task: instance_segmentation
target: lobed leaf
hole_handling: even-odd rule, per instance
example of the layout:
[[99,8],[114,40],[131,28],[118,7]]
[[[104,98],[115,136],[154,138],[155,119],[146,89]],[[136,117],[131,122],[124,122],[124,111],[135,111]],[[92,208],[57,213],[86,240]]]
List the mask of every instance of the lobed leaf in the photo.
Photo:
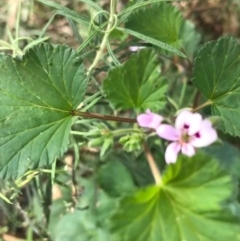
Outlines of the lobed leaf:
[[167,85],[166,80],[159,76],[159,64],[157,61],[157,57],[152,50],[144,49],[138,53],[133,55],[130,59],[121,66],[116,67],[109,72],[107,79],[105,79],[103,85],[103,89],[108,99],[115,108],[124,109],[128,109],[133,108],[138,109],[145,110],[149,108],[152,110],[157,110],[161,109],[164,105],[166,101],[165,93],[167,89]]
[[240,241],[240,230],[239,219],[232,214],[223,204],[233,198],[233,194],[237,183],[233,182],[231,176],[217,166],[217,162],[207,156],[201,154],[190,158],[183,156],[179,158],[177,163],[173,165],[169,165],[164,175],[162,186],[150,186],[144,189],[139,190],[133,194],[126,197],[121,200],[119,208],[111,218],[111,231],[113,235],[113,240],[118,241],[130,241],[134,240],[143,241],[181,241],[185,240],[198,241],[224,241],[228,240],[235,241]]
[[[164,3],[160,3],[158,4],[154,4],[147,8],[139,10],[130,15],[130,16],[125,24],[126,28],[155,40],[155,41],[159,41],[165,44],[176,48],[180,48],[180,41],[179,36],[180,30],[183,20],[180,12],[175,7],[170,4]],[[182,57],[185,55],[180,52]],[[170,49],[166,49],[170,51]]]
[[32,49],[21,60],[2,55],[0,57],[0,162],[0,177],[6,179],[16,178],[22,175],[26,170],[40,167],[50,164],[65,151],[69,142],[69,135],[72,122],[71,111],[76,108],[83,98],[86,89],[87,81],[83,64],[76,61],[77,55],[74,50],[65,46],[58,46],[54,47],[48,44],[43,44]]
[[235,136],[240,136],[240,121],[239,123],[240,109],[239,101],[240,95],[240,46],[238,42],[232,38],[224,37],[216,41],[212,41],[206,44],[199,52],[194,64],[193,83],[210,102],[212,106],[212,115],[216,115],[221,117],[222,121],[221,125],[219,126],[221,130]]

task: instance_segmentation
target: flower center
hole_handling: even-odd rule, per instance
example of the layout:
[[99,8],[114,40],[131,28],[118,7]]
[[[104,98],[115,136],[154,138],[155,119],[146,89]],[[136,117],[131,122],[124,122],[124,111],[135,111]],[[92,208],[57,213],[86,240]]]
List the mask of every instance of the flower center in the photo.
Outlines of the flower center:
[[183,127],[182,133],[180,134],[182,134],[180,140],[180,144],[188,143],[190,139],[190,137],[187,132],[188,132],[189,126],[188,124],[184,124]]
[[190,139],[190,137],[187,133],[183,133],[181,136],[181,141],[180,139],[181,143],[188,143]]

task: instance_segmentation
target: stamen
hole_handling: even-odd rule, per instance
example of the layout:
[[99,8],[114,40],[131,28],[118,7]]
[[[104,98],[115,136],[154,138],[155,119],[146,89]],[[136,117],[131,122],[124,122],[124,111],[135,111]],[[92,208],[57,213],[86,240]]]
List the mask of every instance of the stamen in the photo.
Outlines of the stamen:
[[189,127],[189,125],[185,124],[184,125],[184,129],[188,129]]

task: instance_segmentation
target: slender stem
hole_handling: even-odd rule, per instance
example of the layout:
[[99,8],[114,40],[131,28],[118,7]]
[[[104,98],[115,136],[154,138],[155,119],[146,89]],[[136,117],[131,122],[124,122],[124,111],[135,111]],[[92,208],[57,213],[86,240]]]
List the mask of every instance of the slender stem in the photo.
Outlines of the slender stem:
[[189,102],[192,106],[193,109],[196,105],[194,105],[195,97],[198,91],[195,87],[192,92],[192,93],[188,99],[188,104]]
[[160,185],[162,182],[162,180],[160,172],[150,151],[146,143],[144,141],[143,145],[145,154],[147,159],[152,173],[155,181],[156,185]]
[[183,102],[186,91],[187,83],[187,79],[184,79],[183,82],[183,84],[180,97],[178,107],[179,105],[180,109]]
[[[17,19],[15,27],[15,39],[17,40],[19,36],[19,29],[21,13],[21,1],[18,1],[17,7],[18,7],[17,15]],[[19,46],[18,41],[16,41],[16,47],[18,50]]]
[[[188,56],[187,58],[186,58],[189,64],[189,66],[193,67],[192,66],[192,63],[190,59],[189,58]],[[186,57],[187,55],[187,54],[184,48],[181,48],[181,50],[185,55]]]
[[195,93],[193,104],[193,108],[197,107],[198,105],[199,100],[201,96],[201,93],[198,89]]
[[167,96],[167,98],[169,102],[175,109],[177,112],[179,109],[179,108],[177,104],[171,97]]
[[98,114],[94,113],[82,112],[74,110],[70,113],[74,116],[78,116],[90,118],[94,118],[99,119],[111,121],[122,122],[131,123],[135,123],[137,122],[136,119],[127,118],[112,116]]
[[196,112],[201,109],[207,106],[212,104],[212,102],[213,101],[209,100],[199,106],[195,107],[192,111],[192,112]]
[[110,11],[108,23],[107,27],[98,51],[96,55],[94,60],[93,61],[92,65],[89,67],[88,74],[95,68],[102,56],[105,48],[106,47],[108,38],[114,25],[115,23],[116,25],[116,19],[117,15],[115,15],[115,4],[116,6],[115,0],[111,0],[110,5]]
[[[140,130],[135,129],[131,128],[126,128],[128,129],[122,129],[113,131],[109,131],[109,134],[110,132],[112,136],[118,136],[134,133],[140,134],[141,133]],[[97,134],[87,132],[71,131],[71,134],[75,135],[86,136],[93,136]]]

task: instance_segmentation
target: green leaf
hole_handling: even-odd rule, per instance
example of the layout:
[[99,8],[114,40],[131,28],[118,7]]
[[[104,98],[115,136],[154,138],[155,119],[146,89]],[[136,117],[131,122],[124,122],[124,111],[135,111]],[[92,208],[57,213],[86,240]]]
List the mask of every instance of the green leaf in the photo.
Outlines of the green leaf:
[[14,59],[9,56],[0,55],[0,163],[0,177],[7,179],[19,177],[27,170],[36,168],[51,164],[57,156],[61,156],[66,149],[69,142],[69,135],[72,121],[71,111],[75,109],[82,100],[86,90],[87,82],[83,65],[76,61],[77,55],[74,50],[65,46],[60,46],[54,47],[47,44],[43,44],[33,48],[24,56],[22,60]]
[[79,0],[77,1],[82,2],[88,5],[89,6],[90,6],[98,11],[102,11],[103,10],[101,6],[97,3],[91,0]]
[[185,52],[187,53],[188,57],[191,56],[191,58],[199,47],[199,42],[200,44],[201,37],[200,33],[196,30],[194,25],[191,21],[185,20],[182,25],[180,33],[180,37],[182,40],[182,45],[184,49]]
[[240,241],[240,224],[239,219],[232,214],[223,204],[233,199],[233,193],[237,183],[234,183],[231,177],[226,172],[219,168],[216,161],[207,156],[201,154],[190,158],[182,156],[178,159],[177,163],[173,165],[169,165],[164,175],[162,186],[150,186],[122,199],[119,208],[111,218],[111,229],[114,241],[130,241],[134,240],[143,241],[181,241],[185,240],[198,241],[224,241],[228,240],[235,241]]
[[111,196],[115,197],[119,197],[126,193],[129,193],[135,190],[135,186],[132,179],[130,174],[125,166],[119,161],[110,160],[104,165],[100,168],[98,175],[98,181],[101,188],[107,193]]
[[[134,1],[129,2],[129,3],[127,4],[131,6],[128,6],[118,14],[118,17],[120,17],[124,16],[125,14],[130,12],[131,13],[132,11],[137,9],[140,8],[144,7],[148,5],[162,2],[169,2],[173,1],[175,2],[177,1],[176,0],[150,0],[142,2],[141,1],[134,3]],[[121,17],[119,23],[120,21],[121,23],[121,19],[122,19]],[[182,1],[181,0],[177,0],[178,1]]]
[[131,56],[129,60],[121,66],[115,68],[109,72],[107,79],[105,79],[103,85],[103,89],[108,99],[115,108],[124,109],[128,109],[132,108],[144,110],[148,108],[152,110],[158,110],[164,106],[166,101],[165,93],[167,89],[167,85],[166,80],[160,77],[159,72],[159,64],[157,61],[157,57],[152,50],[144,49],[138,53]]
[[84,24],[82,25],[88,26],[90,24],[90,20],[88,18],[81,15],[76,12],[69,9],[65,7],[52,1],[44,0],[37,0],[40,2],[46,5],[54,8],[55,10],[56,8],[56,14],[59,14],[74,20],[79,23]]
[[88,211],[76,211],[73,213],[69,213],[62,217],[61,219],[56,226],[55,231],[54,240],[57,241],[68,241],[77,240],[82,241],[89,240],[93,240],[94,234],[90,232],[86,231],[89,229],[92,230],[90,229],[96,228],[94,224],[94,217],[90,216]]
[[54,240],[57,241],[71,241],[75,240],[80,241],[111,241],[110,236],[109,238],[109,233],[97,223],[96,219],[91,212],[87,210],[81,211],[78,211],[78,210],[73,213],[69,213],[62,218],[56,226],[55,231],[55,236]]
[[165,50],[177,55],[178,55],[185,58],[187,56],[175,48],[167,44],[155,39],[139,33],[135,31],[129,29],[117,27],[116,29],[117,29],[123,32],[123,33],[127,33],[146,42],[151,43],[151,44],[159,47],[163,50]]
[[[111,198],[102,191],[98,189],[99,191],[93,190],[93,196],[91,200],[88,200],[95,206],[91,208],[91,204],[85,208],[77,207],[73,213],[64,215],[64,212],[60,213],[61,210],[56,210],[56,200],[53,204],[51,209],[56,212],[54,217],[52,214],[51,225],[51,236],[53,240],[58,241],[111,241],[109,232],[105,224],[108,219],[111,212],[115,207],[115,200]],[[82,196],[81,199],[80,206],[82,202]],[[94,205],[96,201],[97,205]]]
[[238,177],[240,177],[240,152],[238,148],[233,146],[226,142],[222,142],[224,143],[221,145],[212,145],[206,148],[204,148],[204,151],[212,156],[216,157],[223,168],[230,173]]
[[227,38],[222,38],[217,41],[212,41],[206,44],[199,52],[194,64],[193,83],[209,101],[212,105],[212,115],[221,116],[222,122],[219,127],[223,131],[235,136],[240,136],[240,124],[239,120],[240,112],[240,107],[239,103],[240,93],[240,46],[238,42],[232,38],[226,37]]
[[129,18],[125,24],[126,28],[144,35],[153,39],[172,46],[177,48],[180,47],[180,43],[179,34],[183,19],[180,12],[175,7],[170,4],[166,3],[161,3],[155,4],[147,8],[139,10],[133,13]]
[[4,200],[6,202],[10,204],[12,204],[12,203],[4,194],[0,193],[0,198]]

